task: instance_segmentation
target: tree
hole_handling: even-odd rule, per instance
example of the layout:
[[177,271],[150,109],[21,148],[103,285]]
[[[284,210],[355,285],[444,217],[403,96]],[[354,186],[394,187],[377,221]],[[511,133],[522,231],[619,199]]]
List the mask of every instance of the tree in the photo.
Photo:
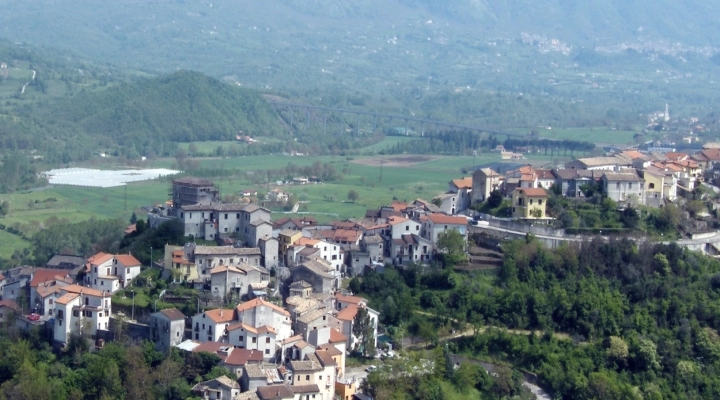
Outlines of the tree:
[[348,200],[352,201],[354,204],[359,198],[359,193],[355,190],[353,189],[349,191],[347,195]]
[[4,201],[0,201],[0,217],[4,217],[9,213],[10,209],[10,204],[8,201],[2,200]]
[[374,334],[376,321],[372,319],[368,311],[365,307],[360,307],[353,321],[352,330],[353,335],[358,338],[359,341],[355,350],[360,352],[363,355],[370,358],[374,357],[376,353],[375,344],[375,338]]
[[436,197],[431,200],[431,203],[438,207],[441,207],[442,205],[442,199],[440,197]]
[[487,200],[488,204],[491,208],[496,208],[502,204],[503,197],[499,190],[495,189],[497,190],[492,190]]
[[467,260],[466,247],[466,241],[462,234],[456,229],[449,229],[442,232],[438,235],[437,245],[439,250],[443,253],[445,261],[447,265],[454,265]]
[[129,220],[130,224],[134,224],[137,223],[138,219],[136,214],[137,213],[133,212]]

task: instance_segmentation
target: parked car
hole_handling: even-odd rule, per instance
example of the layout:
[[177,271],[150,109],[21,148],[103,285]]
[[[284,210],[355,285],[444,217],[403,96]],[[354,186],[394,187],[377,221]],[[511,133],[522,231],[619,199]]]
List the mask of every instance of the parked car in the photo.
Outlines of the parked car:
[[365,371],[369,373],[377,369],[377,367],[373,365],[370,366],[365,369]]

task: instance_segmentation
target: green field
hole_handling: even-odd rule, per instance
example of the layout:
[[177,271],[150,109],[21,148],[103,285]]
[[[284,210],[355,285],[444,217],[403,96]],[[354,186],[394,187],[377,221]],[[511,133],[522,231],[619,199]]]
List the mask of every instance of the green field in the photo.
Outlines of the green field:
[[564,140],[562,139],[581,141],[587,141],[592,143],[611,144],[620,144],[624,145],[636,142],[632,137],[638,132],[629,131],[612,130],[608,128],[602,128],[582,128],[564,129],[560,128],[546,129],[539,130],[540,137],[549,139]]

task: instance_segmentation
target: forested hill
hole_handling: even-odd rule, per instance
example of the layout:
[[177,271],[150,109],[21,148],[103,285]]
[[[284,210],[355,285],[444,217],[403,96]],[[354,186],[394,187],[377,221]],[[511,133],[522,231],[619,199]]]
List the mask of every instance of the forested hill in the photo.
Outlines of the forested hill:
[[[16,111],[21,120],[34,121],[34,126],[20,126],[0,130],[0,135],[27,134],[31,131],[43,132],[62,142],[76,141],[79,136],[90,142],[84,145],[86,151],[116,151],[131,158],[151,154],[165,154],[172,142],[203,140],[232,140],[239,131],[252,135],[275,135],[282,131],[281,121],[273,110],[256,91],[235,87],[196,72],[180,71],[169,75],[111,87],[103,91],[81,93],[74,97],[25,107]],[[72,153],[69,158],[75,160],[82,157]],[[27,146],[34,146],[31,140]]]

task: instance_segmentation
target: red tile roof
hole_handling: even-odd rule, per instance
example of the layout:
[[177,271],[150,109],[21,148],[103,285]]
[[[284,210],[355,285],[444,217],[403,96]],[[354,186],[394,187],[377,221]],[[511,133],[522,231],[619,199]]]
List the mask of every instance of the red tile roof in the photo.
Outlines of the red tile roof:
[[234,312],[231,308],[226,310],[221,308],[222,309],[217,309],[205,311],[205,315],[216,323],[218,324],[223,323],[228,323],[233,321],[235,316]]
[[236,309],[239,313],[244,311],[249,310],[258,306],[265,306],[269,307],[285,316],[290,317],[290,313],[286,310],[272,303],[266,301],[260,298],[255,299],[251,300],[238,305]]
[[57,304],[62,304],[64,305],[69,303],[79,297],[79,294],[73,293],[67,293],[55,300],[56,305]]
[[356,316],[359,309],[358,305],[352,304],[347,307],[339,312],[336,316],[337,319],[345,321],[352,321],[355,317]]
[[139,260],[138,260],[133,256],[129,254],[125,255],[124,254],[122,255],[118,255],[114,258],[116,258],[118,262],[122,263],[123,266],[128,267],[140,266],[141,264]]
[[391,216],[387,218],[389,219],[388,220],[390,224],[391,225],[395,225],[408,221],[408,219],[403,217],[395,216]]
[[345,303],[356,304],[356,305],[365,300],[365,299],[362,298],[357,296],[350,296],[342,295],[341,293],[337,293],[335,297],[337,301],[340,301]]
[[463,217],[450,216],[442,214],[430,214],[427,218],[435,224],[441,224],[462,225],[467,225],[467,218]]
[[99,265],[113,258],[113,255],[102,252],[100,252],[93,256],[88,259],[88,263],[92,265]]
[[79,294],[87,295],[97,297],[111,297],[110,293],[104,292],[90,288],[81,286],[75,284],[73,285],[61,286],[61,290],[65,292]]
[[0,276],[0,281],[4,280],[5,278],[1,273]]
[[341,332],[335,328],[331,328],[330,333],[330,337],[329,342],[332,343],[338,343],[347,342],[348,339]]
[[461,179],[456,179],[452,180],[452,184],[456,186],[459,190],[464,188],[468,189],[472,189],[472,186],[473,182],[472,177],[465,177]]
[[542,188],[516,188],[515,191],[517,191],[524,192],[526,196],[537,197],[547,197],[547,192]]
[[225,359],[225,364],[235,366],[243,366],[250,362],[258,362],[258,363],[263,361],[263,352],[256,350],[251,350],[238,348],[234,348],[229,356]]
[[30,287],[38,287],[41,283],[49,281],[53,281],[56,279],[62,279],[68,276],[67,272],[63,272],[62,270],[52,269],[36,269],[34,273],[33,278],[30,283]]

